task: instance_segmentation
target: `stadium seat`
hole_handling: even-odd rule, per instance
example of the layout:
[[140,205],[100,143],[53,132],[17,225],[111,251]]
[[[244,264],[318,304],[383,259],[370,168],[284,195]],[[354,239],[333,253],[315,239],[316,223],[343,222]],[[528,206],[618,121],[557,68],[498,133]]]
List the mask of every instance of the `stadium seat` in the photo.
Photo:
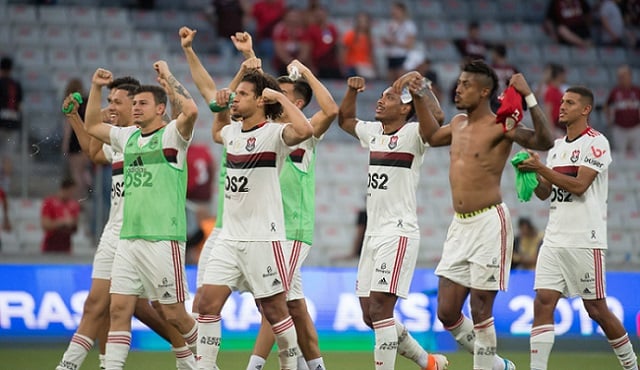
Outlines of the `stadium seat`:
[[151,10],[133,10],[131,13],[131,25],[137,29],[150,30],[154,30],[158,28],[158,12]]
[[505,32],[501,24],[496,21],[485,21],[480,24],[480,34],[484,40],[489,41],[493,43],[498,42],[502,42],[504,39],[504,34]]
[[390,13],[391,9],[391,5],[388,1],[380,0],[361,0],[359,1],[361,9],[366,9],[367,13],[375,17],[387,17]]
[[620,65],[627,63],[627,53],[624,48],[614,47],[598,47],[599,61],[604,65],[615,68]]
[[131,21],[128,10],[124,8],[110,7],[100,8],[98,11],[98,18],[101,25],[106,28],[117,27],[122,27],[127,28],[131,26]]
[[540,24],[544,21],[548,0],[529,0],[525,2],[522,2],[524,19],[525,21]]
[[570,55],[573,65],[581,65],[594,66],[598,64],[599,60],[597,53],[595,48],[578,48],[574,47],[570,49]]
[[[134,36],[130,29],[116,28],[111,28],[106,30],[104,34],[104,42],[107,47],[130,48],[134,45]],[[141,47],[144,45],[136,45]]]
[[39,27],[35,27],[32,25],[20,24],[12,27],[11,38],[17,47],[28,46],[37,46],[41,47],[45,45],[42,39],[41,31]]
[[95,27],[98,25],[98,11],[96,7],[90,7],[89,5],[85,6],[83,5],[81,6],[75,6],[69,7],[69,18],[72,24],[77,25],[82,25],[86,26]]
[[[524,17],[524,3],[510,0],[498,0],[496,5],[497,9],[498,9],[496,19],[505,22],[511,22],[522,21]],[[505,33],[505,37],[509,35]]]
[[31,91],[25,93],[24,98],[24,102],[25,106],[29,106],[31,111],[50,111],[56,107],[56,104],[54,98],[50,93],[50,91]]
[[518,43],[509,48],[509,54],[510,58],[515,64],[528,63],[537,63],[541,58],[541,53],[537,45],[524,42],[525,43]]
[[83,69],[95,70],[100,67],[108,67],[108,60],[107,53],[103,48],[96,46],[91,47],[87,46],[83,46],[77,48],[78,63],[79,67]]
[[181,17],[185,19],[185,24],[178,25],[175,29],[175,33],[177,34],[180,27],[184,25],[194,29],[198,30],[198,35],[202,32],[206,30],[214,30],[210,21],[207,17],[203,11],[192,11],[188,12],[184,12]]
[[109,61],[109,66],[113,66],[114,69],[117,70],[129,71],[133,69],[137,69],[140,64],[138,54],[131,52],[130,48],[124,48],[122,49],[114,49],[108,53]]
[[181,26],[185,25],[190,26],[190,20],[184,18],[185,13],[172,9],[166,9],[159,11],[158,16],[158,23],[156,27],[157,28],[173,31],[177,34],[178,31]]
[[73,31],[73,43],[80,47],[100,47],[103,43],[103,32],[93,27],[85,26],[77,26]]
[[53,47],[47,49],[47,61],[49,65],[53,68],[66,68],[73,69],[77,67],[75,51],[75,48],[53,46]]
[[542,60],[547,63],[556,63],[561,64],[567,66],[572,64],[569,47],[556,44],[548,44],[542,46]]
[[533,36],[533,32],[530,24],[522,22],[509,22],[504,24],[504,35],[505,41],[511,42],[515,44],[514,46],[518,46],[522,43],[533,45],[530,41]]
[[416,0],[414,6],[414,10],[412,14],[417,18],[436,19],[443,19],[444,15],[443,7],[441,2],[436,0]]
[[31,5],[19,4],[9,4],[6,8],[8,19],[11,23],[18,25],[30,24],[32,25],[38,23],[37,10],[36,6]]
[[632,49],[628,51],[628,59],[631,65],[636,68],[640,68],[640,49]]
[[[445,16],[449,19],[453,19],[466,20],[470,19],[471,10],[472,8],[469,2],[465,0],[447,0],[444,9]],[[474,9],[475,7],[475,0],[474,3]]]
[[427,49],[429,57],[435,62],[442,61],[446,61],[450,62],[459,59],[459,54],[457,50],[451,41],[447,40],[432,40],[427,43]]
[[72,42],[72,32],[68,26],[58,25],[50,25],[43,28],[42,33],[43,40],[47,46],[55,46],[68,47]]
[[44,50],[40,47],[31,47],[27,46],[25,47],[19,47],[15,54],[16,64],[17,66],[37,68],[42,68],[46,67],[46,61],[45,54]]
[[467,37],[468,33],[468,26],[469,22],[465,20],[460,20],[456,20],[448,21],[448,26],[450,34],[447,38],[450,39],[463,39]]
[[427,19],[419,23],[419,27],[421,31],[422,36],[427,40],[440,39],[445,39],[449,37],[449,32],[446,21],[442,19]]
[[477,19],[484,20],[491,20],[495,22],[498,18],[499,10],[497,7],[497,3],[493,0],[475,0],[469,3],[470,7],[470,15]]
[[[134,36],[132,42],[134,42],[137,47],[144,50],[157,50],[161,51],[165,49],[166,45],[165,40],[161,32],[153,31],[147,31],[143,30],[141,31],[135,31]],[[177,29],[176,34],[177,36]]]
[[51,88],[50,72],[39,68],[23,68],[20,74],[20,79],[23,89],[28,90],[47,90]]
[[40,23],[44,24],[55,25],[60,25],[67,26],[71,21],[69,15],[69,11],[68,7],[61,5],[57,5],[55,6],[41,6],[38,10]]
[[345,16],[352,17],[356,15],[359,10],[358,1],[346,0],[331,0],[328,9],[332,9],[331,10],[332,15],[339,16]]

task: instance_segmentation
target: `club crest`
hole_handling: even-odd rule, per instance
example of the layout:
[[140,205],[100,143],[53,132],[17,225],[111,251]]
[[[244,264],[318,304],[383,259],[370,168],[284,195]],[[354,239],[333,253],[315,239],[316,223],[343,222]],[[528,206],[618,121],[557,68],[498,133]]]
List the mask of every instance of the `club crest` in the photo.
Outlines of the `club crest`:
[[255,137],[251,137],[247,139],[247,142],[245,148],[248,151],[253,151],[255,148],[256,139]]
[[390,138],[390,140],[388,146],[389,149],[393,149],[397,147],[398,137],[399,136],[395,135]]
[[575,151],[574,149],[571,155],[570,160],[572,163],[576,163],[578,161],[580,154],[580,150],[576,149]]

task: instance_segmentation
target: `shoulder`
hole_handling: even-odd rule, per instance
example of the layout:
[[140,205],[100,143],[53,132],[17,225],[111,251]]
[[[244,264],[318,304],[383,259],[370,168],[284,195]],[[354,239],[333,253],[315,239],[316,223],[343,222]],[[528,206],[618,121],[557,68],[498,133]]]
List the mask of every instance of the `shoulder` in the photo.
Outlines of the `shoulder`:
[[468,121],[468,115],[465,113],[460,113],[452,117],[452,118],[449,124],[452,125]]

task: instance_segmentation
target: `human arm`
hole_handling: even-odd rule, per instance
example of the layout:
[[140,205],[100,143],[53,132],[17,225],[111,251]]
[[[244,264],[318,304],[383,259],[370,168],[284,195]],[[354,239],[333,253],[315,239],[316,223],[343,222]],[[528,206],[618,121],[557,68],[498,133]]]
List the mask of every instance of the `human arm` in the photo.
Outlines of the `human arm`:
[[238,32],[230,37],[236,49],[241,52],[245,59],[249,59],[253,57],[256,57],[255,53],[253,49],[252,39],[251,35],[247,32]]
[[199,59],[192,47],[193,40],[197,31],[189,29],[188,27],[182,27],[179,31],[179,35],[181,39],[181,45],[189,66],[189,68],[192,78],[195,83],[197,88],[207,104],[213,99],[214,100],[217,89],[216,85],[213,79],[206,70]]
[[346,132],[356,138],[358,138],[356,131],[357,120],[356,115],[356,100],[357,94],[364,91],[366,87],[364,78],[357,76],[348,78],[347,83],[347,90],[340,105],[338,113],[338,122],[340,127]]
[[[223,128],[231,123],[231,118],[229,109],[225,109],[214,114],[214,119],[212,127],[212,135],[213,141],[219,144],[223,144],[223,139],[221,133]],[[228,101],[231,93],[231,89],[222,89],[217,91],[216,97],[216,101]]]
[[167,87],[175,97],[172,105],[174,106],[175,110],[180,112],[176,119],[176,127],[183,139],[187,140],[191,139],[198,114],[197,106],[190,94],[170,72],[168,65],[165,61],[159,61],[153,64],[159,79],[166,81]]
[[[69,105],[73,103],[73,108],[69,113],[65,113],[66,120],[70,127],[76,135],[82,151],[90,158],[93,163],[100,164],[107,164],[111,163],[107,160],[102,151],[102,142],[95,139],[90,136],[85,129],[84,123],[78,112],[77,101],[75,103],[71,94],[64,99],[62,107],[64,111]],[[99,151],[95,149],[99,147]]]
[[109,144],[111,143],[110,133],[112,126],[103,122],[101,109],[100,109],[102,97],[102,88],[110,84],[113,79],[112,73],[109,71],[98,67],[92,78],[92,82],[89,93],[85,114],[85,129],[89,135],[102,142]]
[[285,95],[278,91],[268,88],[263,89],[262,97],[266,105],[269,104],[277,103],[281,104],[285,115],[289,118],[290,123],[283,128],[282,138],[285,144],[289,146],[294,146],[307,139],[313,135],[313,128],[304,115]]
[[338,114],[338,106],[328,90],[316,77],[309,68],[296,59],[290,63],[288,68],[296,67],[302,76],[309,84],[321,109],[311,117],[310,122],[313,128],[315,137],[320,138],[327,130]]
[[[546,114],[537,103],[533,105],[528,102],[529,111],[532,117],[534,130],[519,125],[505,133],[508,138],[525,148],[536,150],[549,150],[553,145],[553,134]],[[510,86],[513,86],[518,93],[529,101],[535,101],[535,97],[527,82],[522,74],[518,73],[512,76],[510,80]]]

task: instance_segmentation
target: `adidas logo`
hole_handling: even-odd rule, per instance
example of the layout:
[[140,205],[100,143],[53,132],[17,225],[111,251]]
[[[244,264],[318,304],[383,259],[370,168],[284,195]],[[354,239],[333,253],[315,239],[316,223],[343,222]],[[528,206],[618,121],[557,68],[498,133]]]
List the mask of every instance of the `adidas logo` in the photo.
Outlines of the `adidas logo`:
[[165,298],[171,298],[171,295],[168,291],[164,293],[162,297]]
[[494,275],[492,275],[486,280],[489,282],[496,282],[496,279]]
[[583,291],[584,294],[591,294],[590,290],[587,288],[586,287]]
[[272,282],[272,286],[275,286],[273,287],[280,285],[281,283],[278,279],[274,279],[273,284]]
[[139,155],[130,165],[131,167],[135,167],[142,166],[144,165],[141,157]]
[[385,277],[384,277],[378,281],[378,285],[388,285],[388,282],[387,282]]
[[319,364],[315,369],[316,370],[325,370],[323,366]]
[[257,370],[261,370],[263,369],[263,365],[256,365],[255,369]]

